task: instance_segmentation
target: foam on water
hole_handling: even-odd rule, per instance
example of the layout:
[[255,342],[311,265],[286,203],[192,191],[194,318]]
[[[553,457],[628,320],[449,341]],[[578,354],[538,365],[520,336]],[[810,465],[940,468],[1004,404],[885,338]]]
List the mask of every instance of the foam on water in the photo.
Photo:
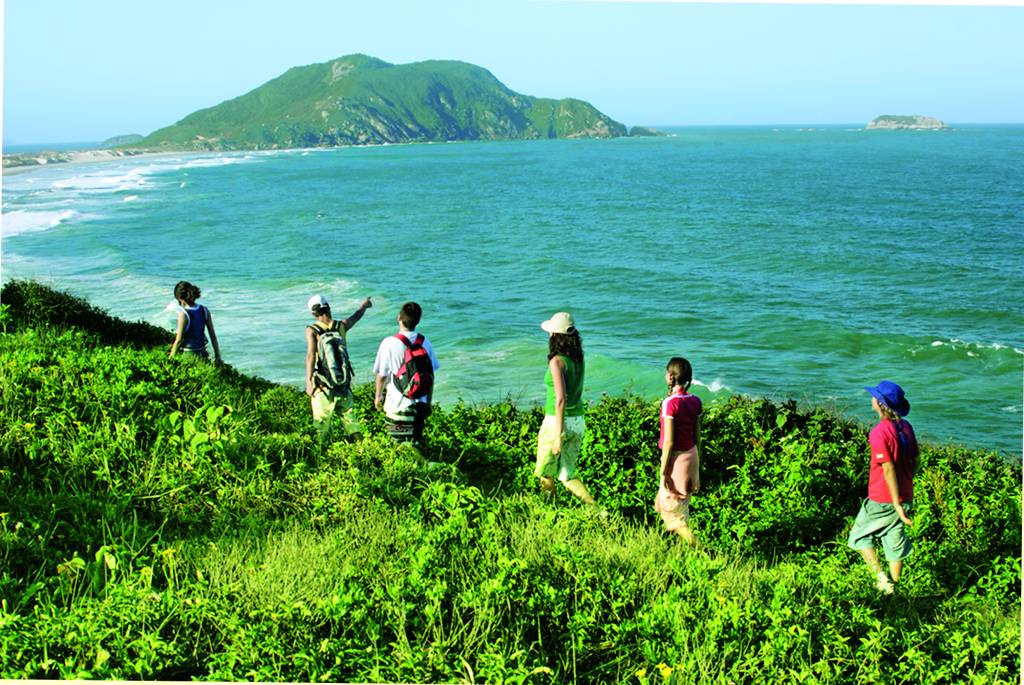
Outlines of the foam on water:
[[136,168],[120,174],[100,173],[87,173],[53,181],[51,187],[55,190],[61,191],[94,192],[113,192],[135,188],[146,185],[145,168]]
[[720,392],[732,393],[733,391],[730,387],[722,383],[720,379],[716,378],[710,384],[706,384],[697,379],[693,379],[693,385],[696,386],[705,388],[712,393],[722,393]]
[[[730,392],[831,403],[872,421],[862,386],[886,377],[901,382],[913,396],[915,427],[923,434],[1020,451],[1020,411],[1002,408],[1019,403],[1024,313],[1017,298],[1024,272],[1010,257],[1022,248],[1013,220],[1024,207],[1012,190],[1024,182],[1017,160],[1024,145],[1024,129],[943,136],[876,136],[825,128],[815,132],[686,128],[679,137],[605,142],[565,141],[170,155],[36,170],[4,179],[4,278],[32,277],[85,297],[119,316],[172,327],[174,313],[166,308],[174,283],[183,277],[199,285],[215,317],[225,359],[244,371],[296,385],[301,383],[308,296],[320,292],[344,318],[368,295],[375,303],[349,338],[359,382],[366,382],[379,339],[394,332],[397,306],[411,298],[425,305],[423,330],[439,349],[439,402],[462,396],[496,401],[509,393],[531,402],[542,399],[546,343],[537,324],[563,307],[585,322],[588,399],[628,391],[651,400],[663,394],[664,359],[681,352],[695,363],[697,391],[707,400]],[[900,292],[881,295],[862,264],[902,275]],[[88,217],[88,230],[64,230],[7,241],[11,230],[79,224]],[[876,248],[895,232],[922,248],[909,257]],[[407,261],[410,234],[429,246]],[[949,402],[949,396],[971,396],[972,412]],[[904,160],[913,160],[921,173],[906,178]],[[961,241],[966,224],[973,227],[969,244]],[[948,158],[970,161],[950,169]]]
[[979,351],[991,350],[997,352],[1005,350],[1010,350],[1016,355],[1024,356],[1024,349],[1017,348],[1010,345],[995,342],[991,343],[966,341],[958,338],[952,338],[948,340],[935,340],[929,345],[933,348],[948,348],[952,350],[964,350],[968,356],[977,357]]
[[175,169],[185,169],[215,167],[241,163],[248,160],[253,159],[253,156],[246,155],[244,156],[235,156],[229,157],[225,156],[219,157],[194,159],[177,166],[171,166]]
[[[2,234],[4,238],[52,229],[73,219],[96,218],[97,214],[83,214],[82,209],[107,207],[109,196],[123,195],[121,202],[133,202],[140,198],[140,191],[154,190],[153,176],[186,169],[215,167],[257,160],[249,156],[219,154],[215,156],[184,157],[174,156],[155,158],[150,163],[139,165],[136,159],[127,160],[123,159],[83,164],[71,164],[37,170],[5,180],[5,193],[2,220]],[[186,184],[182,180],[177,187],[184,188]],[[76,209],[54,209],[69,206]]]
[[10,237],[21,234],[48,230],[59,226],[63,223],[76,216],[75,210],[65,210],[34,211],[24,210],[16,210],[2,213],[2,237]]

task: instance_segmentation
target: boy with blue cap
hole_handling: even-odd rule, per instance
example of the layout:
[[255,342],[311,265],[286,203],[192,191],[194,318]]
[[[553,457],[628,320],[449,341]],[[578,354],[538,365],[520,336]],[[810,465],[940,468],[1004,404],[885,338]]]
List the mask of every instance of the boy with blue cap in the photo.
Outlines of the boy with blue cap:
[[[892,381],[882,381],[876,387],[864,387],[872,396],[872,407],[879,417],[879,423],[870,431],[869,440],[871,452],[868,491],[849,536],[848,546],[859,551],[876,578],[878,590],[885,594],[892,594],[901,575],[902,561],[912,553],[912,546],[903,527],[913,525],[909,515],[912,509],[913,491],[913,476],[917,466],[919,450],[913,428],[904,418],[909,412],[910,406],[901,387]],[[875,540],[880,540],[888,563],[891,580],[882,567],[874,547]]]

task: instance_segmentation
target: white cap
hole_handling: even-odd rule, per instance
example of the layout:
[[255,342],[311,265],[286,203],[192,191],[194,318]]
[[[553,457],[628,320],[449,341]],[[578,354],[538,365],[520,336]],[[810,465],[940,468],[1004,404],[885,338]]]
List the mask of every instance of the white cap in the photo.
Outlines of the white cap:
[[323,296],[318,294],[311,297],[307,303],[307,309],[312,313],[316,313],[316,309],[323,307],[329,307],[327,300]]
[[558,312],[552,316],[549,320],[545,321],[541,324],[541,328],[547,332],[564,334],[569,333],[575,330],[574,322],[571,314],[564,312]]

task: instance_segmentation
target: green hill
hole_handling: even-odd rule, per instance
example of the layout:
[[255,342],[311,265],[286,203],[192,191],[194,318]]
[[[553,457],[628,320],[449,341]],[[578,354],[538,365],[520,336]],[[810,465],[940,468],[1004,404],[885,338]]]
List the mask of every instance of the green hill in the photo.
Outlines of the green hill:
[[738,397],[705,408],[701,491],[693,498],[691,520],[704,548],[692,551],[663,533],[650,505],[656,492],[658,401],[608,396],[588,406],[580,475],[611,516],[597,517],[562,492],[554,503],[538,496],[531,466],[542,410],[512,404],[439,406],[428,422],[426,456],[443,466],[426,470],[412,452],[389,443],[369,385],[356,389],[356,409],[368,439],[317,448],[304,393],[196,360],[167,358],[168,331],[111,317],[76,298],[32,283],[9,282],[0,299],[0,678],[346,682],[681,683],[1018,683],[1020,668],[1021,469],[992,453],[925,444],[915,484],[913,553],[896,596],[880,597],[863,563],[843,542],[867,485],[867,428],[823,410]]
[[166,147],[196,149],[261,149],[436,141],[595,137],[600,138],[626,135],[626,129],[582,100],[533,98],[511,91],[485,69],[458,61],[432,61],[395,65],[364,55],[351,55],[328,62],[293,68],[247,94],[193,113],[173,125],[156,131],[134,145],[145,147]]
[[109,138],[100,143],[100,148],[108,148],[134,145],[142,141],[144,136],[137,134],[124,134]]

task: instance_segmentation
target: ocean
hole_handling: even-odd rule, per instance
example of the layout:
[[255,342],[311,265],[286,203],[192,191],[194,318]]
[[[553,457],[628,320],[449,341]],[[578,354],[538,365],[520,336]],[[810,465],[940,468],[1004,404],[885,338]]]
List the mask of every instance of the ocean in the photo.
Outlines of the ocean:
[[440,358],[436,402],[541,401],[547,342],[539,323],[561,309],[576,317],[587,354],[586,398],[597,401],[602,393],[661,397],[665,362],[678,354],[693,362],[696,392],[708,403],[737,393],[825,406],[868,423],[873,417],[865,387],[887,378],[902,384],[913,407],[909,419],[923,439],[998,450],[1013,459],[1021,456],[1024,356],[1024,126],[963,125],[944,131],[867,131],[854,127],[671,127],[668,137],[405,145],[263,152],[175,154],[41,168],[3,178],[2,279],[33,279],[80,296],[118,316],[173,327],[172,288],[181,278],[198,284],[214,316],[225,360],[245,372],[297,386],[302,385],[307,298],[321,292],[340,319],[370,295],[375,305],[349,335],[357,381],[372,381],[371,364],[380,338],[393,332],[400,303],[415,299],[425,310],[421,326]]

